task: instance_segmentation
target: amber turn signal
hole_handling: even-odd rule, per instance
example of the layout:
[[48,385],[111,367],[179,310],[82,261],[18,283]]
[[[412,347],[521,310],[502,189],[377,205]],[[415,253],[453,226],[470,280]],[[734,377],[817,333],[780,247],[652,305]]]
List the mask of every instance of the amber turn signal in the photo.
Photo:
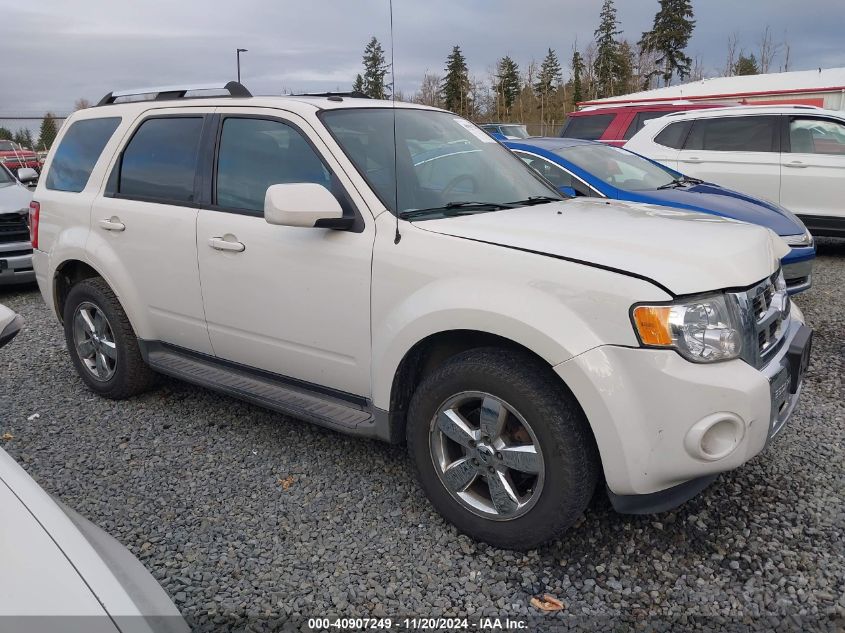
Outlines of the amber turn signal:
[[669,318],[672,306],[637,306],[633,312],[633,319],[641,341],[644,345],[665,346],[671,346],[673,343],[669,323]]

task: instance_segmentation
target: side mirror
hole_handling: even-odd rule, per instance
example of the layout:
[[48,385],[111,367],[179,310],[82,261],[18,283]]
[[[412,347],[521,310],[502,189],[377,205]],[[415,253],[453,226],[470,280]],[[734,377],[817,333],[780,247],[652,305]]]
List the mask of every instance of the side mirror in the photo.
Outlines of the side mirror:
[[567,186],[563,186],[558,188],[561,193],[570,197],[575,197],[578,195],[577,194],[576,190],[572,187]]
[[338,201],[328,189],[321,185],[313,183],[289,183],[272,185],[268,188],[265,195],[264,214],[267,223],[275,225],[314,228],[350,228],[354,220],[343,216],[343,211]]
[[23,321],[21,317],[17,315],[9,309],[0,304],[0,347],[2,347],[12,340],[21,329],[23,325]]
[[26,167],[18,169],[17,173],[17,177],[19,181],[23,183],[28,185],[37,182],[39,175],[34,169]]

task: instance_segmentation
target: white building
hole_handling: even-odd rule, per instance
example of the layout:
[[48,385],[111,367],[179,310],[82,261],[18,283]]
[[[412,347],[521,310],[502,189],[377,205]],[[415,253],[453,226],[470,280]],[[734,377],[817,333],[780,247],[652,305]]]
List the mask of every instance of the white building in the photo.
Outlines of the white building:
[[714,102],[730,104],[795,104],[812,105],[834,110],[845,110],[845,68],[833,68],[744,76],[719,77],[624,95],[579,103],[580,107],[625,104],[673,102],[678,100]]

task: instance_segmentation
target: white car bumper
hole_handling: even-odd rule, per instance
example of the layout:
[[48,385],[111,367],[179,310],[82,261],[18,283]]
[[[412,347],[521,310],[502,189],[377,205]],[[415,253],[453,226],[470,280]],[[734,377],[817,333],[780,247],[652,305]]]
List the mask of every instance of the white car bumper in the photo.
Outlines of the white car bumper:
[[790,386],[790,361],[796,354],[793,343],[803,341],[810,333],[799,310],[793,306],[792,320],[781,349],[761,371],[741,360],[710,364],[692,364],[673,351],[601,346],[554,367],[556,371],[577,397],[595,433],[612,501],[619,511],[663,511],[688,499],[709,484],[716,474],[738,467],[762,451],[791,415],[799,396],[805,366],[796,371],[796,383]]

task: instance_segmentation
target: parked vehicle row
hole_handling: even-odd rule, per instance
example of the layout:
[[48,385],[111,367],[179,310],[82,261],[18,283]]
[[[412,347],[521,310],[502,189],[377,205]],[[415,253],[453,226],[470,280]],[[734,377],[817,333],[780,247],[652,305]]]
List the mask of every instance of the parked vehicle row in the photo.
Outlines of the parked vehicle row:
[[488,134],[453,113],[417,105],[346,97],[252,97],[241,84],[229,83],[230,96],[185,100],[183,91],[114,93],[68,119],[51,151],[30,208],[35,271],[43,299],[63,324],[71,361],[90,390],[110,398],[127,398],[152,386],[154,371],[169,374],[342,432],[407,443],[420,484],[438,512],[471,536],[503,547],[530,548],[560,534],[582,515],[599,481],[605,481],[611,501],[620,512],[657,512],[675,506],[758,453],[784,428],[797,403],[810,351],[811,331],[789,298],[779,262],[790,249],[768,229],[698,212],[588,197],[568,198]]
[[702,212],[760,225],[772,229],[792,248],[781,261],[790,295],[810,289],[812,281],[812,267],[815,256],[814,240],[802,222],[783,207],[682,174],[627,150],[592,141],[561,138],[529,138],[504,144],[557,187],[568,194],[623,200]]
[[714,182],[746,194],[778,203],[796,214],[814,235],[845,237],[845,209],[842,204],[845,194],[845,114],[809,106],[750,106],[700,110],[673,114],[651,121],[626,144],[626,148],[692,176]]
[[8,169],[17,175],[18,170],[26,168],[39,172],[42,164],[37,153],[29,149],[25,148],[11,140],[0,140],[0,164]]
[[32,246],[30,242],[29,215],[29,205],[32,198],[32,191],[21,182],[5,167],[0,166],[0,285],[15,284],[35,281],[35,276],[32,265]]

